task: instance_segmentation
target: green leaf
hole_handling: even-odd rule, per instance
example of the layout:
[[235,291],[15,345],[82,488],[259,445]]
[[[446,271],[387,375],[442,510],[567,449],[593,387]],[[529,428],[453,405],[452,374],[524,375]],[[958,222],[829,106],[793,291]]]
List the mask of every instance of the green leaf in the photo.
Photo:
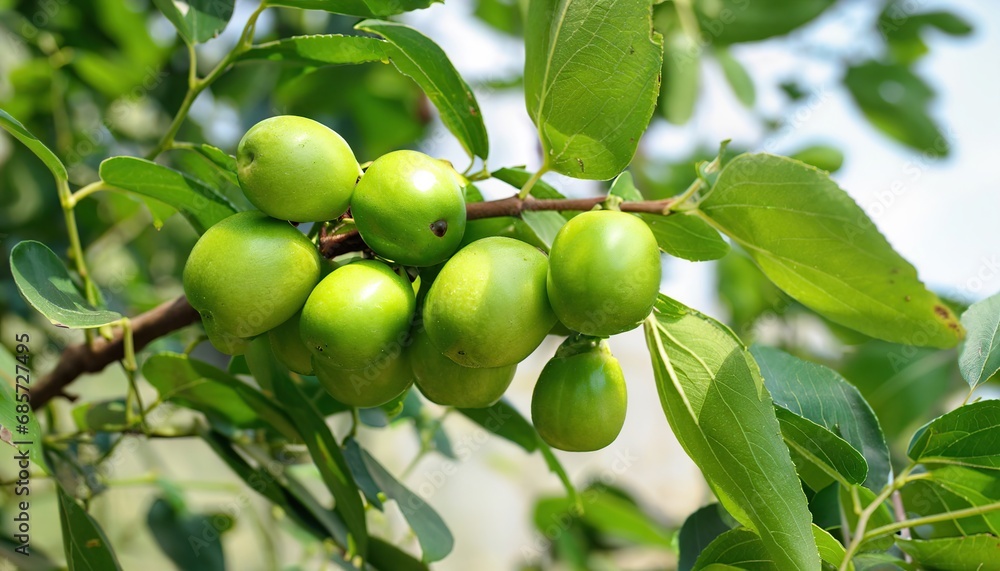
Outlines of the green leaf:
[[712,319],[661,295],[650,318],[646,320],[645,331],[661,403],[674,433],[685,450],[699,467],[728,511],[739,521],[758,532],[767,552],[781,568],[815,569],[820,565],[810,527],[811,515],[788,451],[782,440],[772,401],[762,380],[756,363],[741,342],[729,329]]
[[78,329],[97,328],[120,321],[123,315],[113,311],[95,308],[85,300],[76,286],[63,262],[45,245],[36,241],[21,241],[11,251],[10,263],[12,275],[22,296],[33,307],[57,326]]
[[759,366],[766,385],[776,405],[817,424],[841,438],[862,454],[867,465],[867,476],[864,480],[865,486],[874,491],[880,491],[889,481],[891,470],[889,451],[884,436],[874,413],[859,391],[836,372],[821,365],[802,360],[777,349],[756,345],[751,348],[751,352]]
[[365,464],[361,447],[354,438],[347,438],[343,443],[342,448],[345,460],[356,483],[370,505],[381,511],[384,511],[384,506],[380,495],[381,489],[379,488]]
[[65,555],[69,571],[101,571],[122,570],[106,536],[97,522],[70,496],[61,487],[57,487],[59,510]]
[[173,24],[182,38],[188,43],[202,43],[216,37],[225,28],[233,14],[235,0],[186,0],[183,14],[173,0],[153,0],[153,2]]
[[276,464],[265,467],[253,467],[234,449],[231,442],[224,435],[207,429],[201,435],[217,455],[251,488],[280,508],[293,520],[304,529],[320,539],[332,538],[343,547],[347,542],[347,534],[346,527],[338,515],[322,505],[303,487],[286,475],[283,470],[274,470]]
[[633,176],[631,172],[626,171],[618,175],[613,182],[609,191],[609,196],[616,196],[625,201],[640,201],[644,200],[642,193],[636,188]]
[[[582,522],[604,535],[632,543],[662,549],[672,547],[673,533],[652,519],[633,503],[613,493],[597,488],[591,488],[581,493],[584,509],[583,514],[579,516]],[[541,498],[536,504],[533,518],[536,528],[543,531],[577,517],[575,511],[575,503],[571,498],[563,497]]]
[[740,62],[734,58],[728,49],[720,47],[715,50],[714,54],[721,68],[726,79],[738,100],[746,107],[753,107],[755,100],[755,87],[752,79],[746,70]]
[[746,154],[735,158],[722,170],[714,186],[699,204],[701,214],[711,223],[746,249],[769,279],[794,298],[832,321],[880,339],[913,345],[946,348],[956,345],[965,331],[950,309],[918,280],[915,268],[894,251],[861,208],[822,171],[787,158],[764,154]]
[[[14,447],[18,452],[27,447],[27,454],[32,463],[46,472],[51,473],[44,458],[42,442],[42,432],[34,412],[30,406],[30,396],[32,373],[30,353],[24,352],[18,354],[20,360],[10,353],[4,345],[0,344],[0,442]],[[27,434],[21,434],[17,428],[24,424]],[[26,406],[19,410],[20,403]],[[19,342],[16,337],[10,340]],[[15,455],[8,449],[4,451]]]
[[428,566],[424,563],[417,560],[391,543],[376,537],[371,537],[368,562],[378,571],[428,571]]
[[348,528],[359,553],[365,555],[368,545],[368,535],[363,504],[358,490],[340,448],[323,419],[295,383],[277,383],[274,388],[276,400],[287,410],[304,441],[324,481],[335,499],[335,510],[342,517]]
[[835,147],[824,145],[812,145],[803,148],[793,153],[789,154],[789,157],[822,170],[829,172],[836,172],[842,167],[844,160],[844,153]]
[[484,159],[488,156],[489,146],[486,129],[479,106],[471,89],[458,73],[443,50],[433,41],[414,29],[398,23],[375,20],[366,20],[358,24],[355,28],[382,36],[386,41],[383,48],[386,55],[399,71],[415,80],[438,110],[443,123],[457,138],[470,157],[477,156]]
[[897,538],[896,545],[925,568],[953,571],[1000,571],[1000,539],[996,535],[982,534],[972,536],[926,540]]
[[1000,293],[971,305],[962,315],[960,320],[967,331],[967,337],[961,349],[959,357],[959,364],[962,375],[973,389],[986,381],[1000,370]]
[[[748,528],[737,528],[721,534],[707,546],[698,558],[692,571],[717,569],[716,565],[724,565],[747,571],[780,571],[786,568],[768,552],[760,537]],[[824,563],[839,569],[846,554],[842,545],[827,532],[814,525],[811,528],[817,547],[817,555]],[[819,562],[815,566],[808,569],[820,569]],[[848,569],[854,571],[854,566],[849,564]]]
[[0,108],[0,126],[6,130],[40,158],[53,175],[57,181],[67,181],[68,175],[66,168],[56,155],[34,135],[30,132],[18,121],[4,110]]
[[267,5],[306,9],[312,9],[325,11],[333,13],[366,18],[381,18],[410,11],[429,7],[439,0],[269,0]]
[[863,456],[849,443],[830,430],[810,420],[781,407],[776,407],[776,413],[784,440],[788,446],[799,475],[808,486],[815,491],[822,490],[835,480],[845,486],[864,483],[868,471],[868,467]]
[[690,261],[706,261],[719,259],[725,256],[731,249],[729,245],[711,225],[697,217],[678,213],[667,216],[644,214],[640,215],[652,231],[661,250],[673,256]]
[[618,175],[632,160],[640,137],[648,126],[658,95],[663,49],[660,35],[652,31],[650,2],[643,0],[530,0],[525,35],[526,60],[524,76],[527,110],[538,129],[546,164],[550,169],[575,178],[606,180]]
[[515,444],[530,453],[538,449],[539,438],[532,424],[519,414],[506,399],[502,399],[490,407],[473,409],[458,409],[460,413],[490,432]]
[[203,232],[208,228],[237,211],[230,202],[205,184],[182,173],[146,160],[130,157],[113,157],[102,162],[100,166],[100,177],[108,185],[117,189],[156,199],[177,209],[185,215],[199,233]]
[[[493,171],[490,176],[502,181],[515,188],[519,189],[523,187],[531,177],[534,174],[522,167],[508,167]],[[529,193],[533,197],[541,199],[562,199],[566,198],[562,193],[543,180],[539,179],[532,187]]]
[[554,211],[527,211],[521,213],[521,218],[544,245],[546,250],[550,249],[558,232],[566,222],[566,218],[559,213]]
[[241,54],[240,60],[262,60],[277,61],[315,66],[360,64],[370,62],[381,62],[388,63],[388,58],[383,48],[385,42],[369,37],[333,34],[321,35],[297,36],[260,44]]
[[723,508],[718,504],[710,504],[699,509],[687,517],[679,532],[678,540],[679,548],[678,571],[691,571],[695,564],[698,557],[705,548],[719,536],[731,529],[729,524],[725,522],[721,516]]
[[963,406],[932,421],[917,431],[909,445],[908,456],[915,461],[927,464],[953,464],[1000,470],[1000,400],[985,400]]
[[208,364],[179,354],[161,353],[148,358],[142,368],[143,375],[160,393],[161,398],[204,413],[212,419],[221,420],[237,427],[251,427],[269,425],[288,438],[295,439],[298,434],[287,414],[270,398],[256,389],[225,372]]
[[950,149],[949,142],[929,115],[928,110],[935,94],[932,88],[909,68],[896,64],[870,61],[849,67],[843,81],[860,109],[872,125],[887,135],[919,152],[929,156],[948,156]]
[[[423,554],[423,560],[428,563],[441,560],[450,553],[454,545],[454,539],[446,524],[432,507],[427,504],[422,498],[408,489],[397,480],[365,450],[357,447],[367,473],[377,487],[390,499],[394,500],[419,541]],[[355,443],[352,439],[348,443]]]
[[85,431],[119,431],[127,425],[126,405],[124,397],[102,401],[85,403],[72,408],[72,416],[78,430]]
[[202,571],[225,571],[226,567],[221,538],[222,533],[231,528],[233,523],[228,515],[218,514],[196,514],[186,513],[183,504],[179,506],[161,497],[155,499],[147,514],[146,521],[152,536],[162,550],[179,569],[188,569]]
[[[986,506],[1000,501],[1000,472],[950,465],[942,465],[925,472],[915,473],[912,480],[901,489],[903,502],[909,512],[922,516],[945,514],[969,508]],[[990,511],[983,514],[940,521],[920,528],[920,537],[930,538],[989,533],[1000,536],[1000,511]]]
[[694,5],[703,35],[718,44],[726,44],[757,41],[776,36],[784,35],[814,19],[833,4],[835,0],[798,0],[791,2],[784,0],[757,0],[750,2],[743,0],[695,0]]
[[661,112],[667,121],[676,125],[682,125],[688,122],[694,113],[699,93],[701,64],[700,66],[701,46],[680,29],[675,29],[666,33],[662,73],[663,81],[660,102]]

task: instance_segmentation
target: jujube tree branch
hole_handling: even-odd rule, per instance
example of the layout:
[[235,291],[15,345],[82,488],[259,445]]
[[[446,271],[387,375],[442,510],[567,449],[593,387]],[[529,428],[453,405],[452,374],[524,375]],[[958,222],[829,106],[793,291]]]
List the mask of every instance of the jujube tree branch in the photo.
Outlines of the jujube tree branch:
[[[99,372],[112,363],[124,358],[124,344],[120,333],[110,340],[97,339],[91,349],[85,342],[65,348],[57,366],[40,380],[32,395],[32,406],[36,409],[41,408],[56,396],[65,396],[64,389],[82,374]],[[604,202],[606,197],[571,199],[522,199],[515,196],[498,200],[467,204],[467,218],[471,220],[507,216],[516,217],[527,211],[587,211]],[[195,322],[199,319],[198,314],[182,296],[131,319],[135,348],[137,352],[154,340]],[[356,231],[321,236],[319,247],[322,254],[328,258],[364,249],[366,246]],[[668,215],[675,199],[662,199],[651,201],[624,202],[619,205],[620,211]]]

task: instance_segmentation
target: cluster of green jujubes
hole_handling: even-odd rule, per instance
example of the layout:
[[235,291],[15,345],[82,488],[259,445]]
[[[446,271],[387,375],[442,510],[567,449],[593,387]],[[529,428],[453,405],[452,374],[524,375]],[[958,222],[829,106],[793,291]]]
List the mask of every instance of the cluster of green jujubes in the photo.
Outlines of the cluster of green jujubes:
[[[634,328],[650,313],[658,292],[661,262],[655,238],[640,218],[617,211],[591,211],[573,217],[560,230],[548,256],[532,245],[509,237],[484,237],[461,247],[467,221],[463,180],[448,163],[411,151],[394,151],[372,162],[363,173],[346,141],[327,127],[305,118],[282,116],[262,121],[247,132],[237,150],[238,179],[248,200],[261,210],[236,214],[211,227],[194,246],[184,270],[184,288],[214,346],[227,354],[241,354],[251,339],[266,333],[275,356],[293,372],[316,376],[333,397],[351,406],[378,407],[402,395],[414,382],[429,400],[449,407],[476,408],[494,404],[511,384],[516,368],[553,330],[572,334],[543,369],[532,397],[532,419],[543,439],[563,450],[594,450],[613,442],[625,421],[626,393],[622,370],[601,338]],[[314,242],[287,221],[326,223],[348,212],[374,259],[323,260]],[[417,268],[413,282],[404,267]]]

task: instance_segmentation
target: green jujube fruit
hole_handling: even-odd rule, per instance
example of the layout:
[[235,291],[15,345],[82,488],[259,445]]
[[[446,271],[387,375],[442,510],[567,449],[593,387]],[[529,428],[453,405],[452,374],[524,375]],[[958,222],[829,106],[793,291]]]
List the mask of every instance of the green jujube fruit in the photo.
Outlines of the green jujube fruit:
[[424,326],[431,340],[444,354],[456,363],[467,367],[488,368],[516,365],[536,349],[556,321],[546,293],[547,258],[539,250],[523,242],[506,237],[492,237],[477,241],[462,249],[444,265],[428,292],[423,309]]
[[250,128],[240,142],[237,149],[237,176],[246,197],[253,205],[274,218],[299,222],[316,222],[336,219],[348,209],[351,197],[361,171],[352,149],[341,136],[321,123],[302,117],[285,115],[268,118]]
[[550,252],[547,288],[549,300],[560,322],[571,330],[590,335],[606,337],[635,328],[649,315],[657,298],[661,276],[660,252],[655,236],[641,219],[633,215],[617,211],[589,211],[572,218],[557,233]]
[[276,359],[292,371],[304,375],[312,375],[311,353],[301,337],[300,330],[301,310],[280,325],[268,332],[269,342]]
[[389,153],[375,160],[367,169],[355,189],[351,204],[351,212],[362,239],[378,255],[404,265],[415,266],[428,266],[442,263],[459,248],[466,226],[466,210],[464,196],[457,174],[444,162],[415,151],[403,150]]
[[409,280],[397,274],[386,264],[373,260],[360,260],[334,270],[316,286],[303,307],[300,323],[300,332],[303,341],[314,356],[327,361],[333,366],[345,369],[361,369],[404,345],[415,312],[415,299],[412,286]]
[[406,352],[401,349],[394,354],[388,354],[361,369],[345,369],[338,367],[322,357],[313,356],[313,366],[317,378],[326,391],[337,401],[350,406],[366,408],[379,406],[392,401],[412,385],[414,378]]
[[431,341],[425,330],[421,329],[412,334],[412,344],[410,350],[410,359],[415,377],[415,381],[422,394],[431,401],[441,405],[462,408],[482,408],[490,406],[500,399],[514,378],[517,365],[511,365],[493,368],[473,368],[461,366],[442,354]]
[[270,218],[260,212],[253,211],[235,214],[209,228],[192,249],[183,272],[183,285],[188,301],[200,314],[210,337],[220,350],[231,352],[238,343],[229,338],[247,339],[262,334],[286,321],[300,309],[319,279],[320,271],[320,257],[316,247],[308,238],[287,222]]
[[594,451],[605,447],[616,439],[624,424],[627,403],[626,386],[620,365],[610,352],[605,342],[592,339],[581,344],[581,339],[570,337],[543,368],[533,392],[531,406],[532,421],[542,439],[552,447],[567,451]]

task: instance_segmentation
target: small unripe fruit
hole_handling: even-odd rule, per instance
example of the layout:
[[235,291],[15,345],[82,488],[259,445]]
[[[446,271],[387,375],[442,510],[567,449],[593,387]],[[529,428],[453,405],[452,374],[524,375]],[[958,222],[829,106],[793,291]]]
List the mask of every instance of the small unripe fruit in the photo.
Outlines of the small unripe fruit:
[[404,265],[415,266],[429,266],[443,262],[457,250],[464,234],[466,223],[466,212],[463,192],[456,173],[442,161],[434,159],[422,153],[404,150],[389,153],[375,160],[368,168],[359,182],[352,198],[351,211],[361,237],[378,255]]
[[412,345],[409,352],[416,383],[422,394],[434,403],[461,408],[481,408],[490,406],[500,399],[513,380],[516,370],[516,365],[493,368],[469,368],[457,364],[442,354],[431,341],[423,329],[412,334]]
[[394,355],[388,355],[371,363],[362,369],[344,369],[332,364],[329,360],[313,356],[313,365],[317,379],[330,395],[338,401],[350,406],[368,408],[382,405],[396,398],[413,384],[413,375],[406,352],[399,352]]
[[300,325],[301,338],[315,357],[327,361],[334,367],[345,369],[361,369],[388,355],[397,353],[405,344],[415,309],[415,299],[411,282],[395,273],[384,263],[373,260],[362,260],[344,266],[333,271],[316,286],[303,307]]
[[339,134],[322,124],[307,118],[294,116],[276,116],[261,121],[248,130],[237,147],[237,173],[240,184],[248,200],[263,212],[275,218],[300,222],[326,221],[336,219],[348,209],[353,190],[361,171],[351,148]]
[[569,338],[542,370],[533,392],[531,408],[532,421],[543,440],[553,447],[568,451],[591,451],[600,449],[615,441],[625,421],[627,401],[625,382],[619,362],[611,355],[605,342],[592,341],[588,344],[580,345],[581,339]]
[[297,313],[280,325],[268,332],[269,342],[276,359],[292,371],[304,375],[312,375],[311,354],[300,335],[300,327],[301,311]]
[[219,349],[227,352],[238,351],[236,340],[250,338],[268,331],[286,321],[300,309],[319,279],[320,271],[320,257],[314,244],[303,234],[286,222],[267,217],[262,213],[254,211],[235,214],[209,228],[192,249],[183,272],[183,284],[188,301],[201,315],[210,339]]
[[462,249],[444,265],[427,294],[423,311],[424,325],[431,340],[444,354],[458,364],[469,367],[488,368],[515,365],[524,359],[539,345],[556,321],[546,294],[547,259],[539,250],[523,242],[506,237],[493,237],[480,240]]
[[547,287],[549,300],[560,322],[571,330],[589,335],[605,337],[633,329],[649,315],[657,298],[661,276],[660,254],[656,239],[646,224],[637,216],[617,211],[592,211],[580,214],[568,221],[557,234],[550,251]]

